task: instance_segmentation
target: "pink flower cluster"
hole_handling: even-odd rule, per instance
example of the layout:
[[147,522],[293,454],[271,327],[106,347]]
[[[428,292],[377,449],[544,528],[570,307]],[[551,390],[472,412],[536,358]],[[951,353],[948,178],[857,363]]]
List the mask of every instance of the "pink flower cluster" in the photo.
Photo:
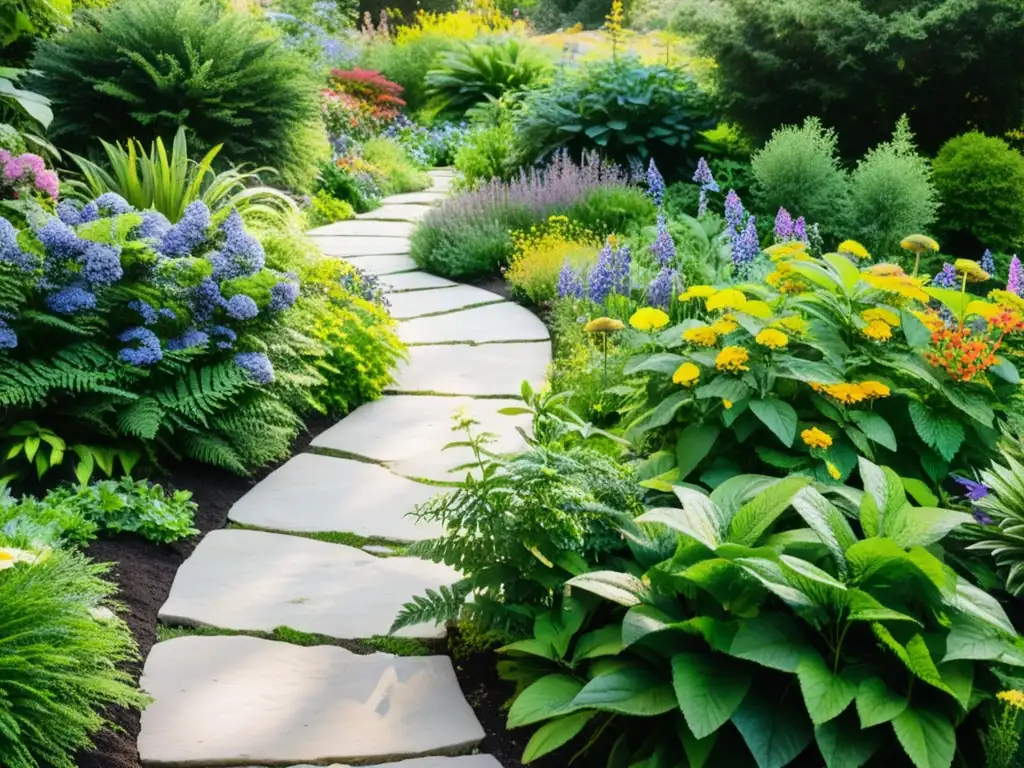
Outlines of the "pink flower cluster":
[[5,150],[0,149],[0,169],[2,169],[2,186],[10,189],[6,190],[17,198],[26,188],[35,190],[54,200],[59,196],[59,181],[57,173],[52,170],[46,169],[43,158],[35,154],[26,153],[16,156]]

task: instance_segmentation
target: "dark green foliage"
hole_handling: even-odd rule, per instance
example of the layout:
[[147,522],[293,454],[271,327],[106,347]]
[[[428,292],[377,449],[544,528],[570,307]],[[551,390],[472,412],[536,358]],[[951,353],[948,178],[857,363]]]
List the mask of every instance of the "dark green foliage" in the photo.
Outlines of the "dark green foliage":
[[481,44],[471,44],[440,56],[434,69],[428,72],[425,80],[428,93],[442,110],[457,113],[464,113],[476,104],[497,99],[511,91],[522,91],[536,86],[551,68],[547,60],[537,51],[515,37],[489,40]]
[[570,206],[567,215],[571,221],[577,222],[582,227],[603,237],[612,234],[629,235],[655,223],[657,208],[649,196],[640,188],[629,186],[608,186],[593,190],[580,201]]
[[[411,255],[418,265],[430,272],[450,277],[460,277],[493,273],[502,265],[507,264],[513,250],[509,231],[526,229],[539,218],[525,206],[502,205],[493,207],[481,216],[450,216],[433,213],[415,230],[412,238]],[[456,205],[451,201],[446,207]]]
[[74,753],[91,746],[90,738],[105,724],[104,710],[111,705],[139,709],[147,703],[121,665],[137,660],[137,649],[127,626],[106,609],[115,586],[102,578],[111,565],[94,565],[76,552],[56,550],[40,557],[36,563],[20,562],[0,572],[0,763],[7,768],[75,768]]
[[711,3],[700,0],[688,0],[677,18],[679,31],[701,35],[700,51],[714,59],[717,98],[727,117],[742,126],[758,143],[767,140],[774,129],[815,114],[828,126],[840,129],[845,155],[856,156],[885,140],[901,114],[909,114],[923,148],[931,154],[950,136],[974,127],[995,135],[1020,127],[1024,117],[1024,73],[1018,63],[1024,20],[1018,0],[909,0],[898,2],[874,0],[729,0]]
[[[519,3],[514,0],[500,0],[499,5],[505,12],[511,14],[516,7],[531,20],[538,30],[548,32],[570,27],[578,23],[586,29],[598,29],[604,24],[606,16],[611,12],[612,0],[528,0],[524,3]],[[627,9],[634,3],[625,3]]]
[[380,191],[372,179],[367,179],[365,175],[361,176],[333,162],[323,162],[319,168],[319,174],[316,184],[317,191],[326,193],[335,199],[349,204],[356,213],[364,213],[379,207],[379,199]]
[[402,97],[405,101],[410,112],[416,112],[426,107],[429,101],[426,85],[426,75],[440,55],[454,47],[454,42],[435,34],[425,34],[399,44],[393,44],[389,41],[383,42],[376,42],[366,46],[360,59],[360,64],[370,69],[379,71],[384,77],[403,86]]
[[690,174],[700,153],[694,146],[698,132],[714,126],[707,98],[686,73],[661,66],[646,66],[633,59],[621,59],[592,63],[557,78],[550,85],[528,92],[515,127],[523,162],[528,165],[565,146],[576,158],[587,150],[595,150],[615,161],[625,163],[632,158],[654,158],[666,176]]
[[196,0],[134,0],[97,13],[94,20],[40,46],[32,65],[40,74],[31,84],[52,100],[57,117],[51,128],[51,136],[67,149],[84,154],[96,137],[112,141],[136,138],[146,144],[160,136],[170,136],[183,124],[189,129],[189,148],[202,153],[221,143],[227,162],[270,166],[280,171],[288,184],[305,190],[314,176],[316,159],[325,151],[317,85],[304,58],[282,46],[258,16],[220,10],[218,4]]
[[[1001,139],[973,132],[951,139],[942,147],[933,164],[933,179],[942,204],[940,226],[957,241],[948,245],[958,246],[966,253],[979,252],[985,248],[1007,250],[1019,243],[1024,236],[1024,157]],[[956,252],[955,248],[946,248],[951,252]]]
[[40,500],[26,496],[17,500],[0,497],[0,526],[7,535],[24,543],[44,541],[53,545],[63,542],[79,545],[86,545],[101,531],[112,533],[132,532],[159,543],[169,543],[199,533],[193,526],[196,508],[189,491],[176,491],[167,495],[160,486],[124,477],[118,481],[102,481],[84,487],[63,487],[53,490]]

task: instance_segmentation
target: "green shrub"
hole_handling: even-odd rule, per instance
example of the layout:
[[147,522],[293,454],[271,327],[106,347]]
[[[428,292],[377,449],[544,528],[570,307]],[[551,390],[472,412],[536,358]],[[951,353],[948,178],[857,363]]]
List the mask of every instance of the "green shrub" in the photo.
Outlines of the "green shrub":
[[91,737],[107,723],[103,712],[114,705],[138,710],[147,703],[121,665],[138,660],[137,647],[126,625],[109,610],[115,587],[102,577],[111,569],[111,564],[95,565],[75,552],[57,550],[41,556],[33,562],[16,562],[11,566],[11,556],[18,552],[5,549],[0,576],[0,691],[0,763],[9,768],[75,768],[75,752],[92,747]]
[[943,146],[933,163],[933,179],[941,201],[941,228],[960,241],[959,245],[966,253],[983,249],[1007,250],[1019,243],[1024,236],[1024,157],[1001,139],[973,131],[951,139]]
[[432,182],[429,176],[415,166],[401,146],[395,140],[382,137],[375,137],[364,143],[362,149],[362,155],[365,161],[375,166],[380,172],[383,179],[383,193],[390,195],[421,191],[430,187]]
[[380,206],[379,199],[382,193],[381,184],[383,180],[378,169],[370,165],[357,156],[339,161],[321,163],[316,185],[317,192],[324,191],[334,199],[348,203],[358,213],[365,213]]
[[317,160],[326,154],[317,83],[303,57],[283,47],[258,16],[221,9],[218,4],[192,0],[134,0],[97,12],[95,24],[81,24],[66,34],[41,44],[32,65],[40,73],[31,83],[52,101],[57,117],[51,127],[51,136],[68,149],[82,154],[96,137],[109,140],[136,138],[145,143],[173,133],[186,124],[193,151],[205,152],[221,143],[225,161],[275,167],[291,187],[305,190],[313,179]]
[[306,212],[308,227],[319,227],[339,221],[351,220],[355,215],[355,210],[348,202],[334,198],[326,190],[320,190],[310,199],[310,206]]
[[523,205],[497,209],[492,217],[448,217],[431,212],[416,230],[412,238],[411,255],[418,265],[429,272],[450,277],[461,277],[494,273],[510,259],[513,249],[509,231],[526,228],[537,222],[537,217]]
[[839,162],[837,151],[838,139],[834,131],[825,128],[817,118],[809,118],[800,126],[784,126],[774,131],[771,138],[762,149],[754,153],[751,160],[756,206],[759,211],[772,215],[783,206],[795,216],[803,216],[808,223],[818,223],[824,233],[840,235],[846,221],[849,199],[849,179]]
[[622,59],[593,63],[557,78],[547,86],[528,91],[514,125],[523,163],[530,164],[565,146],[577,158],[586,150],[595,150],[617,162],[625,163],[631,159],[652,157],[661,168],[683,174],[695,165],[698,153],[695,147],[698,132],[714,126],[706,96],[685,72],[657,65],[646,66],[633,59]]
[[24,496],[15,503],[4,504],[0,498],[0,526],[10,535],[15,531],[41,529],[47,533],[44,540],[51,542],[63,541],[78,545],[88,544],[99,532],[116,533],[131,532],[158,543],[168,543],[197,534],[193,524],[197,507],[188,491],[176,491],[167,495],[160,486],[126,477],[118,481],[102,481],[86,486],[56,488],[40,500]]
[[373,42],[365,47],[360,62],[363,66],[379,71],[390,80],[397,83],[403,87],[403,97],[410,112],[416,112],[425,108],[429,101],[426,85],[426,77],[428,72],[442,53],[453,48],[454,42],[441,36],[429,34],[420,36],[400,44],[384,41]]
[[898,251],[900,240],[908,234],[927,231],[936,218],[938,204],[928,161],[917,153],[908,121],[904,115],[897,124],[891,140],[872,149],[858,164],[850,176],[850,217],[849,232],[877,258],[887,259]]
[[515,132],[510,124],[500,124],[481,128],[472,131],[457,152],[454,161],[456,170],[460,172],[460,185],[466,188],[472,188],[481,183],[495,179],[508,180],[512,174],[515,163],[514,156]]
[[630,235],[655,222],[657,207],[648,195],[641,189],[629,186],[606,186],[592,190],[581,200],[570,206],[567,215],[583,227],[603,237],[611,234]]
[[436,67],[428,72],[425,80],[428,94],[442,111],[464,113],[474,105],[496,99],[511,91],[524,91],[536,86],[551,68],[546,58],[521,40],[511,37],[503,39],[493,39],[480,44],[470,44],[456,50],[442,54],[437,61]]

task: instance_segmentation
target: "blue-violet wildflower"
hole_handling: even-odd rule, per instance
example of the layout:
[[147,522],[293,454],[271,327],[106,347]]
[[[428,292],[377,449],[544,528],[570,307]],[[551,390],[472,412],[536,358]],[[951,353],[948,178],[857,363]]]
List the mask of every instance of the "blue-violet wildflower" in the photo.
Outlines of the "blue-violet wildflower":
[[135,341],[138,346],[128,346],[121,349],[118,355],[119,359],[129,364],[141,367],[145,367],[155,365],[163,359],[163,355],[159,338],[149,329],[139,326],[125,331],[118,336],[119,341],[128,344]]
[[271,383],[274,379],[274,371],[270,360],[265,354],[258,352],[243,352],[235,355],[235,361],[238,366],[244,370],[259,384],[264,385]]

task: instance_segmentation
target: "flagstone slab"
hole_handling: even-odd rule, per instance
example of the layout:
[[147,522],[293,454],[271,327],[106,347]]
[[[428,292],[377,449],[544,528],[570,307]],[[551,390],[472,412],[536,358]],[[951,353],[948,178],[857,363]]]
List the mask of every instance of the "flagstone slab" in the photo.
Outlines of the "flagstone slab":
[[[363,768],[502,768],[501,764],[491,755],[478,754],[458,757],[435,757],[417,758],[396,763],[389,763],[385,765],[367,766]],[[354,768],[346,765],[334,764],[325,768]],[[317,768],[316,766],[304,765],[302,766],[294,766],[291,768]]]
[[415,225],[407,222],[378,221],[353,219],[345,221],[337,222],[310,230],[306,233],[317,239],[326,236],[391,237],[408,237],[412,235]]
[[[359,655],[335,646],[304,647],[249,637],[183,637],[155,645],[146,663],[140,686],[155,699],[143,713],[139,747],[142,763],[149,768],[347,763],[360,764],[386,763],[426,755],[457,755],[472,751],[485,734],[459,687],[449,657],[401,657],[384,654]],[[455,768],[486,768],[482,766],[451,766]]]
[[380,256],[347,257],[351,264],[368,273],[376,275],[387,275],[399,273],[416,271],[418,266],[409,255],[384,255]]
[[418,291],[424,289],[445,288],[459,285],[448,279],[420,271],[392,274],[380,281],[388,293],[407,291]]
[[425,191],[401,194],[390,196],[382,200],[383,205],[407,204],[420,205],[436,205],[447,198],[448,195],[443,191],[429,191]]
[[497,438],[486,450],[496,453],[510,453],[525,448],[525,442],[516,427],[530,429],[530,415],[507,416],[499,413],[500,409],[522,405],[521,401],[510,399],[482,399],[419,395],[391,395],[362,405],[341,421],[313,439],[313,446],[352,453],[385,463],[392,471],[406,476],[441,481],[461,480],[465,471],[453,475],[450,469],[475,461],[471,449],[462,447],[442,450],[447,443],[464,438],[460,433],[452,433],[453,417],[459,411],[479,422],[474,431],[493,433]]
[[[302,533],[327,532],[345,532],[397,541],[414,541],[436,537],[444,531],[439,523],[419,522],[407,514],[442,490],[406,479],[376,464],[335,457],[304,453],[295,456],[266,477],[234,504],[229,513],[230,521],[261,528]],[[388,428],[400,431],[379,438],[402,440],[401,425],[391,423]],[[330,429],[335,430],[347,424],[365,405]],[[315,444],[333,447],[330,441]],[[362,452],[338,447],[348,452]]]
[[417,205],[400,205],[383,205],[375,210],[357,216],[363,220],[373,220],[419,222],[433,209],[429,206]]
[[416,392],[474,396],[501,396],[518,397],[521,390],[521,381],[526,380],[536,387],[542,383],[551,357],[551,343],[533,342],[481,345],[452,345],[418,346],[409,348],[409,360],[398,365],[395,383],[385,391],[410,394]]
[[436,344],[456,342],[483,343],[505,341],[544,341],[549,339],[549,333],[543,322],[533,313],[517,304],[507,302],[430,317],[407,320],[399,324],[398,336],[406,344]]
[[349,236],[324,236],[316,239],[317,244],[325,255],[345,258],[387,255],[408,254],[410,250],[410,240],[406,237],[371,237]]
[[[456,582],[459,574],[449,567],[415,558],[379,558],[353,547],[296,536],[239,529],[214,530],[204,538],[176,574],[169,597],[160,610],[159,620],[171,625],[206,626],[245,631],[269,631],[282,626],[305,632],[349,640],[387,634],[402,605],[423,592]],[[398,636],[421,638],[441,638],[446,633],[443,626],[420,625],[399,630]]]
[[469,285],[458,285],[453,287],[434,290],[424,290],[395,294],[389,297],[391,315],[399,320],[437,313],[454,311],[477,305],[500,302],[505,301],[500,295]]

